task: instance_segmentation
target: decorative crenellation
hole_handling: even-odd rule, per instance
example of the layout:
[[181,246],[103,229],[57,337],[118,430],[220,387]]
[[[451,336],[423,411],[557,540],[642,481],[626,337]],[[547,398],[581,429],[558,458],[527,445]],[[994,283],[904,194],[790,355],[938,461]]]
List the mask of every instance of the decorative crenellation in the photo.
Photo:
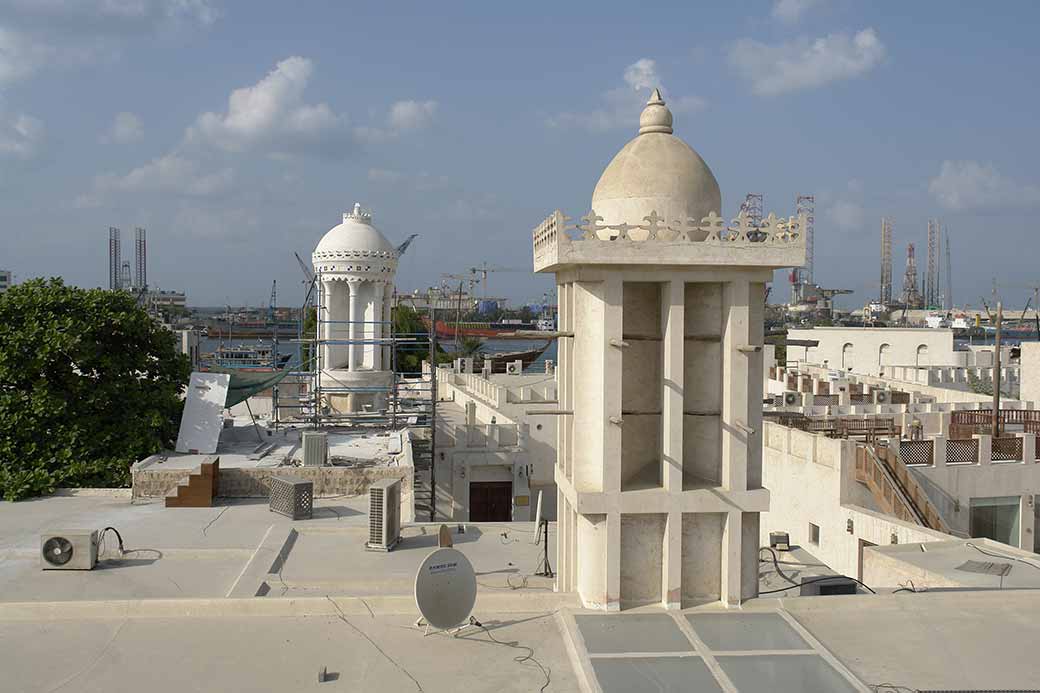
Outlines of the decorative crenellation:
[[396,251],[353,250],[333,250],[331,251],[317,251],[312,254],[312,258],[317,261],[326,260],[338,260],[354,258],[375,258],[396,259],[398,256]]
[[539,225],[533,232],[534,251],[536,255],[559,241],[643,242],[652,241],[701,243],[731,247],[757,247],[773,245],[790,246],[804,245],[805,216],[779,217],[772,213],[760,223],[756,222],[742,210],[729,224],[714,211],[699,221],[692,219],[666,221],[654,211],[644,218],[645,224],[602,224],[603,218],[593,210],[581,218],[580,223],[570,223],[572,219],[557,210]]

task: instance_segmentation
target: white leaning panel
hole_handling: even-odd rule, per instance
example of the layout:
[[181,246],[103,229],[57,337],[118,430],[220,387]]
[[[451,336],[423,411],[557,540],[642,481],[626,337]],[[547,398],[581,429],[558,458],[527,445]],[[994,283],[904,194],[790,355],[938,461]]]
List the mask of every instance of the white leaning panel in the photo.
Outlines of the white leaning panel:
[[190,380],[175,450],[182,453],[215,454],[222,425],[222,418],[231,376],[225,373],[192,372]]

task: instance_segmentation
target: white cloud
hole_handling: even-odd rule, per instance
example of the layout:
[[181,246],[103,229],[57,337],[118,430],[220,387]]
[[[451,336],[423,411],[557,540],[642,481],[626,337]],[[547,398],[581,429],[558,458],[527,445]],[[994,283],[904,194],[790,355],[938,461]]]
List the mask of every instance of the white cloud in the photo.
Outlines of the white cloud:
[[77,205],[84,207],[99,206],[111,193],[160,193],[191,197],[211,197],[227,191],[234,181],[234,171],[229,167],[210,172],[200,164],[175,153],[170,153],[132,170],[125,175],[105,174],[95,178],[93,192],[77,198]]
[[118,56],[124,42],[145,35],[154,35],[173,29],[210,26],[219,18],[220,12],[210,0],[0,0],[0,13],[3,17],[0,27],[0,86],[25,79],[46,68],[65,68],[93,63]]
[[0,25],[0,85],[11,83],[26,78],[40,68],[50,57],[53,51],[50,47],[36,41],[28,36]]
[[657,70],[656,62],[649,58],[642,58],[625,68],[622,77],[627,86],[615,88],[603,93],[601,106],[590,111],[560,113],[548,118],[547,123],[550,127],[579,127],[596,133],[616,128],[635,128],[638,123],[638,117],[646,102],[651,88],[660,87],[671,111],[676,114],[697,112],[706,106],[703,100],[694,96],[673,97],[665,90]]
[[288,155],[304,153],[322,156],[340,156],[361,143],[381,142],[427,126],[434,117],[437,107],[436,101],[403,100],[393,103],[383,121],[372,126],[352,127],[347,114],[335,112],[327,103],[305,104],[304,93],[313,73],[314,65],[310,59],[294,55],[279,62],[271,72],[254,85],[235,89],[229,96],[227,109],[224,113],[207,112],[199,116],[186,135],[186,141],[208,143],[228,151],[263,150],[273,154]]
[[751,83],[752,92],[764,96],[820,87],[833,82],[855,78],[867,73],[881,63],[885,57],[886,49],[875,31],[870,27],[851,36],[839,33],[812,40],[804,38],[781,44],[769,45],[750,39],[742,39],[736,42],[729,52],[729,63],[744,78]]
[[[304,155],[327,157],[342,156],[364,142],[382,140],[425,126],[435,114],[436,103],[431,101],[397,101],[376,127],[351,127],[347,115],[335,112],[327,103],[305,103],[304,94],[314,69],[312,61],[297,55],[281,61],[256,84],[235,89],[229,94],[226,111],[201,113],[186,130],[182,141],[168,153],[122,175],[109,173],[95,177],[91,191],[76,199],[77,206],[99,206],[113,195],[160,192],[195,198],[220,196],[229,192],[234,182],[234,168],[221,162],[246,154],[267,155],[276,158]],[[118,142],[116,132],[131,138],[140,133],[140,120],[128,113],[119,116],[109,137]],[[389,180],[393,173],[374,169],[370,173],[371,180]]]
[[103,31],[111,32],[125,29],[159,28],[172,24],[178,25],[187,23],[208,26],[216,22],[222,14],[212,0],[0,0],[0,8],[7,8],[14,18],[27,22],[35,20],[60,25],[74,23],[91,30],[101,26]]
[[140,117],[130,112],[121,112],[116,115],[112,125],[107,133],[102,136],[102,142],[109,144],[126,144],[136,142],[143,139],[144,133],[143,123]]
[[826,210],[827,219],[840,231],[849,231],[862,228],[865,216],[864,208],[859,202],[846,199],[837,199]]
[[654,60],[647,58],[642,58],[626,68],[623,75],[624,81],[628,84],[631,89],[638,91],[650,89],[658,86],[659,78],[656,72],[656,65]]
[[1016,182],[1000,174],[993,164],[983,164],[976,161],[948,161],[943,161],[938,175],[929,181],[929,191],[944,208],[952,210],[986,209],[1000,206],[1013,207],[1027,207],[1040,204],[1040,187]]
[[42,122],[34,117],[24,114],[7,115],[0,111],[0,159],[13,159],[26,161],[34,158],[42,145],[45,130]]
[[806,11],[823,3],[825,0],[775,0],[771,13],[774,18],[787,23],[796,23]]
[[391,106],[389,114],[389,127],[396,132],[402,132],[416,130],[427,127],[433,119],[437,109],[437,102],[430,100],[425,101],[406,100],[396,102]]
[[279,62],[270,73],[254,85],[233,90],[229,96],[227,110],[223,113],[208,112],[201,114],[187,133],[186,140],[207,142],[229,151],[240,151],[260,147],[266,147],[281,153],[301,147],[313,146],[324,141],[331,146],[350,138],[346,116],[334,113],[326,103],[309,104],[303,103],[303,93],[313,71],[313,62],[300,56],[293,56]]

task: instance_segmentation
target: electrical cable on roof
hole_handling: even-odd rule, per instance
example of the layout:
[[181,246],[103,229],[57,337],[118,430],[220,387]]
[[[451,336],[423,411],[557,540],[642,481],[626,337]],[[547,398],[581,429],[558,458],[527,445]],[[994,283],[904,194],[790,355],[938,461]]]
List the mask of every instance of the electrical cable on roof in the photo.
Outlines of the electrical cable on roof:
[[[817,578],[804,580],[800,583],[795,581],[780,570],[778,557],[776,551],[770,547],[761,547],[759,553],[764,549],[768,550],[772,553],[774,566],[778,574],[793,585],[797,587],[827,580],[833,580],[838,578],[842,578],[854,581],[872,594],[877,594],[874,590],[858,579],[843,575],[837,575],[821,576]],[[784,592],[793,588],[790,587],[758,592],[759,596],[769,594]]]
[[970,542],[966,542],[965,545],[974,549],[985,555],[1011,560],[1022,563],[1026,565],[1040,570],[1040,565],[1035,564],[1026,560],[1016,557],[994,552],[989,552]]
[[471,624],[481,628],[494,643],[516,649],[528,650],[526,655],[519,655],[513,658],[516,663],[523,664],[528,661],[533,662],[541,671],[545,678],[545,683],[539,688],[540,693],[544,693],[551,681],[551,667],[541,664],[534,656],[534,649],[528,646],[520,644],[517,642],[505,642],[497,640],[488,628],[471,616],[470,619]]

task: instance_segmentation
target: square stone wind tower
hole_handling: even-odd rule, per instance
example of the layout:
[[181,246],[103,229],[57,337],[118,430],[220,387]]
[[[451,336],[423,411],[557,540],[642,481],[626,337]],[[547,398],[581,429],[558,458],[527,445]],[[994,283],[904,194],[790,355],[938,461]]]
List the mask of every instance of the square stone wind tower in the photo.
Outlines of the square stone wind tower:
[[719,599],[730,606],[757,595],[759,514],[768,509],[769,492],[761,486],[762,351],[765,287],[774,269],[805,264],[804,218],[769,218],[757,224],[742,213],[728,225],[721,217],[721,194],[714,175],[698,154],[672,132],[672,115],[656,89],[640,118],[640,133],[613,158],[594,189],[591,211],[575,226],[558,210],[533,231],[534,269],[556,274],[560,325],[558,368],[560,415],[556,477],[558,488],[558,589],[578,592],[586,607],[613,610],[646,603],[675,608]]

